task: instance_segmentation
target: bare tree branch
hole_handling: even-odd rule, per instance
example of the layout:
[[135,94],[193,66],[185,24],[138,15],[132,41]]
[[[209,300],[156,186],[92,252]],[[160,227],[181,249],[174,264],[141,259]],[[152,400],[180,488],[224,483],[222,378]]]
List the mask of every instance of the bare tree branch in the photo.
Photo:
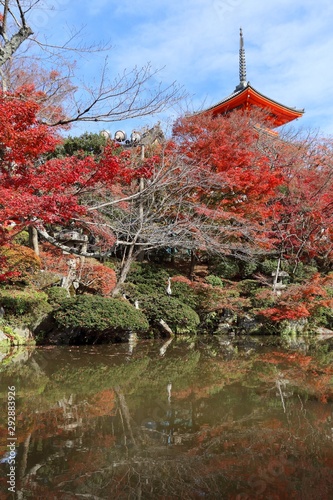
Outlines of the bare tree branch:
[[[111,122],[150,115],[162,111],[180,101],[185,95],[182,89],[174,82],[169,85],[153,84],[159,71],[151,68],[150,64],[131,70],[126,70],[113,80],[106,77],[110,72],[106,62],[102,69],[99,83],[94,86],[79,82],[79,88],[75,89],[78,85],[72,85],[73,90],[70,99],[65,99],[63,103],[67,111],[60,117],[50,117],[44,120],[45,124],[52,126],[67,126],[76,122],[89,122],[94,121]],[[48,64],[59,66],[59,62],[64,60],[64,53],[90,53],[110,50],[110,44],[86,46],[76,42],[81,30],[70,33],[68,40],[61,45],[50,44],[47,40],[43,41],[37,36],[33,36],[33,31],[28,23],[27,14],[41,6],[41,2],[37,0],[1,0],[0,3],[3,7],[2,23],[0,31],[0,68],[12,60],[13,56],[18,54],[23,43],[29,39],[40,49],[47,54]],[[11,90],[7,83],[9,79],[2,68],[3,90]],[[31,57],[36,57],[36,53],[32,51]]]

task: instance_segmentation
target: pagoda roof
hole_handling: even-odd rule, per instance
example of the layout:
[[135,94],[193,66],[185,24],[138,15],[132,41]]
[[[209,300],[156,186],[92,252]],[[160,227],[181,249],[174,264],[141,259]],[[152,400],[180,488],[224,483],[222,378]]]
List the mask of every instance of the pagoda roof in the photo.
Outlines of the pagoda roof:
[[227,114],[235,109],[242,109],[249,110],[254,107],[256,107],[268,113],[268,118],[271,123],[273,128],[283,125],[303,115],[304,110],[288,107],[268,97],[261,93],[253,87],[246,80],[246,65],[244,43],[242,29],[240,29],[239,65],[239,83],[236,87],[235,91],[230,95],[212,106],[198,113],[201,114],[211,113],[215,116],[221,114]]
[[247,83],[242,89],[236,91],[212,106],[206,109],[199,114],[211,112],[213,115],[226,114],[235,109],[250,109],[254,107],[267,111],[269,115],[269,118],[272,123],[273,127],[278,127],[302,116],[304,112],[304,110],[294,108],[286,106],[266,96]]

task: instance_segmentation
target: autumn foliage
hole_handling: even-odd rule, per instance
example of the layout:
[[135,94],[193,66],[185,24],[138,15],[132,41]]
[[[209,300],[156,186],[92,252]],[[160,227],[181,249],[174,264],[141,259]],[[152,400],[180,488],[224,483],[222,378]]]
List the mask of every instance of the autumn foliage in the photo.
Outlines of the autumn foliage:
[[[97,158],[90,156],[83,157],[73,156],[47,159],[47,154],[51,153],[60,142],[58,131],[40,122],[38,116],[40,109],[40,92],[36,93],[32,87],[24,87],[13,93],[0,92],[0,172],[1,178],[0,197],[1,201],[0,216],[1,240],[9,240],[23,228],[30,225],[57,224],[64,225],[71,220],[84,217],[87,223],[95,217],[88,210],[90,197],[94,192],[101,196],[111,188],[117,180],[127,183],[139,175],[148,174],[152,164],[142,165],[144,172],[131,168],[130,153],[119,151],[119,147],[111,142],[107,144],[101,157]],[[9,232],[6,227],[8,220],[13,220],[16,228]]]
[[332,164],[333,154],[333,144],[331,139],[308,140],[308,138],[300,142],[281,145],[280,155],[284,158],[285,164],[283,170],[284,179],[283,186],[274,204],[273,227],[278,249],[289,259],[300,260],[304,262],[310,262],[313,258],[321,269],[327,270],[332,262],[333,252],[333,168]]
[[197,194],[199,199],[205,202],[207,209],[212,211],[218,209],[222,213],[227,212],[237,220],[245,219],[260,221],[270,213],[270,207],[268,203],[276,193],[276,189],[283,181],[280,168],[271,169],[268,156],[258,145],[260,138],[257,129],[254,125],[254,119],[243,113],[233,113],[226,116],[212,117],[201,115],[185,118],[177,122],[174,127],[174,136],[180,153],[189,159],[188,161],[195,160],[198,164],[201,182],[200,188]]
[[29,281],[30,277],[40,268],[40,260],[36,255],[33,250],[24,246],[16,245],[4,245],[0,247],[0,281],[21,282]]
[[[89,238],[89,243],[102,252],[114,249],[133,260],[141,253],[158,249],[194,251],[237,259],[257,259],[266,252],[287,262],[296,269],[299,264],[314,265],[321,273],[306,281],[291,284],[278,296],[274,296],[267,307],[261,307],[260,314],[272,321],[288,320],[311,317],[320,307],[331,308],[330,277],[322,277],[332,269],[333,245],[333,142],[328,139],[288,139],[268,132],[265,128],[265,117],[254,111],[250,114],[239,111],[213,118],[206,115],[187,116],[175,122],[172,138],[162,147],[155,149],[126,148],[107,140],[97,154],[76,153],[59,156],[55,151],[61,140],[59,127],[48,127],[42,120],[45,95],[29,84],[18,88],[13,92],[0,92],[0,243],[2,247],[0,280],[14,279],[26,272],[12,266],[14,247],[6,247],[22,229],[33,226],[42,231],[46,228],[54,234],[62,230],[78,229]],[[249,300],[235,292],[235,287],[221,288],[203,282],[189,285],[201,310],[213,311],[247,309]],[[116,284],[115,272],[96,261],[87,259],[78,266],[82,288],[91,293],[110,295]],[[61,251],[52,251],[46,244],[40,253],[44,270],[64,276],[69,272],[66,258]],[[58,103],[54,103],[54,114],[59,113]],[[52,73],[53,84],[59,75]],[[129,269],[130,260],[122,268]]]
[[312,279],[307,281],[303,284],[296,285],[292,285],[280,296],[276,297],[274,306],[261,310],[260,314],[273,321],[280,321],[285,319],[290,320],[296,320],[309,317],[316,314],[322,308],[333,308],[333,299],[330,292],[333,287],[333,273],[322,278],[318,272]]
[[[80,290],[86,292],[106,296],[110,295],[116,284],[116,275],[114,270],[102,264],[95,259],[89,258],[77,259],[76,274],[76,278],[80,285]],[[66,277],[69,271],[69,262],[74,256],[64,254],[61,250],[49,244],[44,244],[40,254],[41,264],[44,271],[55,274],[60,277]]]
[[114,270],[100,263],[94,259],[86,259],[82,265],[82,269],[80,275],[80,280],[84,287],[94,293],[104,296],[109,296],[115,287],[117,279],[116,278],[116,274]]

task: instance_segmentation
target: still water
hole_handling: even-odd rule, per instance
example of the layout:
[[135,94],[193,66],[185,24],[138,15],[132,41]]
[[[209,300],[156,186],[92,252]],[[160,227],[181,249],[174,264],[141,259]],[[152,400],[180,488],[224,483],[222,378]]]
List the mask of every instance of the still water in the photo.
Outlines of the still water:
[[[315,347],[305,340],[291,345],[269,345],[261,339],[232,340],[222,337],[162,341],[141,341],[118,345],[79,347],[48,347],[0,352],[0,389],[1,405],[0,428],[0,498],[37,499],[239,499],[333,499],[333,350],[324,340]],[[7,406],[8,392],[15,392],[15,439],[9,436]],[[14,481],[15,495],[8,492],[10,478]]]

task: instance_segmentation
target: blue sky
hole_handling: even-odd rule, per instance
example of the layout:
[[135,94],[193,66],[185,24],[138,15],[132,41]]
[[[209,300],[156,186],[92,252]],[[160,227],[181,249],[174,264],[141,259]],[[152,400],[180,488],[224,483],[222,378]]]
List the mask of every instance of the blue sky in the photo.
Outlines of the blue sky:
[[239,30],[242,26],[245,42],[247,69],[247,78],[258,91],[288,106],[305,109],[305,115],[294,124],[296,128],[318,130],[326,135],[333,135],[333,66],[332,62],[333,42],[333,3],[329,0],[265,0],[160,0],[136,2],[125,0],[45,0],[45,10],[33,13],[31,24],[35,31],[48,36],[56,43],[65,40],[70,29],[83,29],[85,43],[111,42],[111,51],[85,55],[77,60],[77,74],[88,83],[97,80],[104,58],[108,56],[110,79],[127,68],[140,67],[150,62],[153,68],[162,68],[158,76],[166,86],[176,80],[188,93],[188,99],[178,109],[172,109],[160,116],[118,124],[83,124],[70,132],[97,131],[107,128],[113,132],[120,128],[125,130],[153,124],[160,119],[166,128],[183,111],[194,111],[213,104],[232,93],[239,80],[238,71]]

